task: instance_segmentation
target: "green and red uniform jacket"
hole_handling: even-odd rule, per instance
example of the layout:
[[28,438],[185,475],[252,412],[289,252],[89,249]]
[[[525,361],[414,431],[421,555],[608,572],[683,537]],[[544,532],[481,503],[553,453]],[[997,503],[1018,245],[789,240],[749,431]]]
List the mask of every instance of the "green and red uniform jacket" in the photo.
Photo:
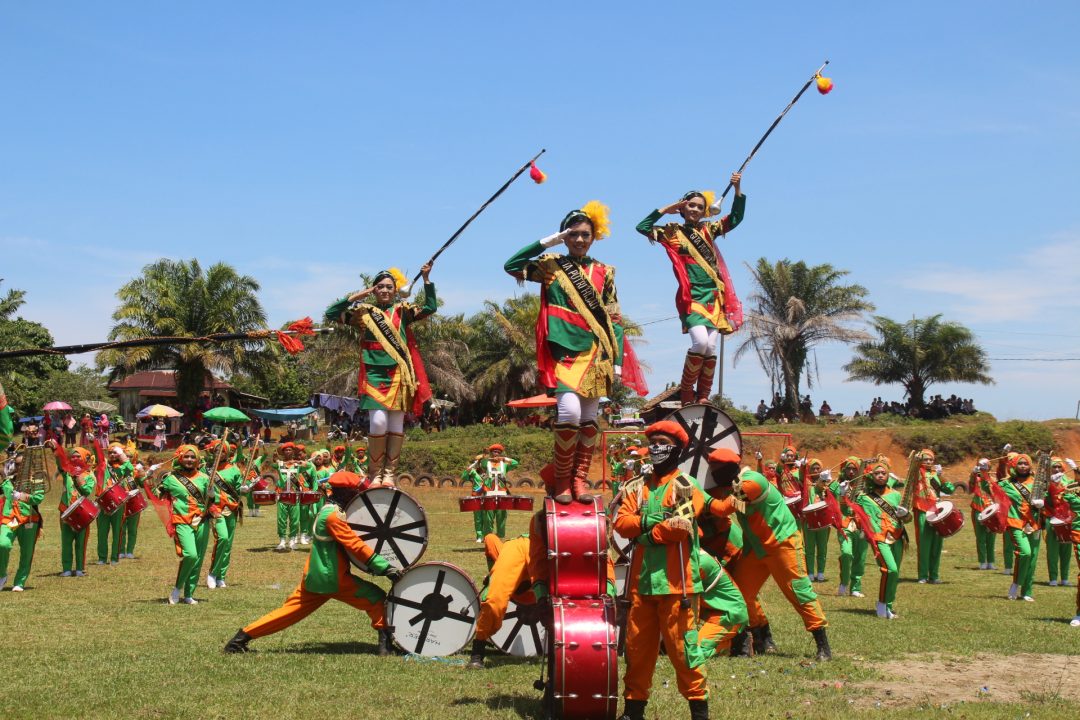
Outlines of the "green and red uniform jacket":
[[[841,488],[841,484],[842,480],[834,480],[830,482],[828,487],[829,491],[839,504],[842,517],[847,518],[853,517],[853,511],[845,501],[846,495]],[[859,480],[853,480],[847,482],[863,482],[860,478]]]
[[993,502],[989,485],[989,479],[983,473],[972,473],[970,483],[972,490],[970,507],[975,511],[980,512]]
[[702,589],[698,560],[699,536],[696,519],[700,516],[705,505],[705,496],[693,478],[693,521],[690,531],[672,529],[663,522],[673,515],[677,505],[673,480],[682,473],[677,469],[655,482],[655,486],[643,485],[640,493],[628,493],[624,498],[615,519],[614,528],[626,539],[636,538],[637,546],[628,577],[637,579],[637,592],[643,595],[698,594]]
[[15,411],[8,403],[6,396],[0,387],[0,449],[6,449],[10,444],[14,435]]
[[[331,594],[343,591],[366,591],[378,590],[372,585],[361,586],[349,571],[350,565],[349,555],[368,566],[375,575],[383,575],[391,568],[390,563],[366,544],[348,524],[344,513],[334,504],[330,503],[321,508],[314,522],[312,549],[305,568],[302,586],[307,591],[323,594]],[[381,598],[368,598],[374,601]]]
[[[505,475],[510,471],[518,467],[519,461],[513,459],[505,458],[496,462],[489,459],[482,460],[477,465],[487,471],[482,473],[472,469],[473,490],[474,494],[482,494],[499,490],[509,491],[509,485]],[[502,475],[502,482],[496,485],[496,475]]]
[[[291,477],[291,490],[296,491],[313,490],[317,484],[314,465],[307,461],[271,461],[277,471],[281,485],[277,491],[284,491],[290,484]],[[257,461],[256,466],[261,470],[263,457]]]
[[3,495],[2,510],[0,510],[0,524],[15,527],[34,522],[41,523],[41,517],[38,511],[38,505],[44,501],[45,492],[43,487],[30,494],[29,500],[16,501],[13,496],[15,491],[14,483],[12,478],[6,478],[0,486]]
[[62,485],[59,502],[58,509],[61,514],[81,497],[88,497],[92,495],[95,483],[95,478],[93,472],[85,471],[80,474],[76,474],[60,471],[58,474],[62,481]]
[[721,500],[713,500],[708,510],[715,515],[725,516],[735,513],[742,531],[742,548],[744,552],[748,548],[759,558],[774,554],[782,543],[798,531],[798,526],[794,517],[784,501],[784,495],[761,474],[754,471],[744,470],[740,476],[743,484],[751,483],[757,485],[760,493],[756,501],[746,503],[731,496]]
[[662,244],[668,254],[677,281],[676,306],[683,322],[683,333],[691,326],[705,324],[691,316],[696,315],[723,332],[730,333],[739,328],[743,321],[741,304],[736,294],[725,262],[715,243],[715,237],[724,235],[738,225],[744,216],[746,195],[737,195],[733,201],[732,212],[718,221],[700,223],[696,229],[698,233],[712,249],[715,259],[715,266],[710,265],[707,258],[700,255],[687,237],[691,227],[673,222],[659,227],[654,224],[664,215],[656,209],[637,225],[637,231],[651,240]]
[[[215,489],[214,497],[208,499],[206,495],[209,484],[209,476],[197,470],[190,475],[185,474],[182,470],[175,470],[165,476],[158,490],[159,494],[167,493],[171,500],[171,524],[176,525],[189,525],[196,526],[208,515],[219,511],[220,491]],[[181,473],[196,489],[198,494],[194,496],[178,478]]]
[[801,468],[797,468],[793,463],[787,464],[777,461],[778,472],[775,485],[780,491],[784,497],[794,497],[802,494]]
[[943,482],[938,474],[920,467],[920,477],[916,484],[914,495],[914,501],[915,509],[925,513],[934,511],[939,500],[939,491],[948,494],[954,493],[955,487],[952,482]]
[[[420,306],[411,303],[399,302],[384,306],[363,303],[351,310],[349,298],[343,298],[332,305],[325,311],[325,320],[354,325],[362,329],[358,390],[361,395],[371,392],[376,400],[388,393],[391,388],[378,388],[367,384],[368,367],[378,367],[391,374],[396,380],[415,381],[416,386],[412,410],[416,415],[422,412],[424,403],[432,397],[425,369],[410,325],[436,313],[438,305],[434,284],[427,282],[424,286],[424,303]],[[405,355],[397,357],[390,347],[380,340],[368,324],[371,313],[380,313],[394,332],[399,345],[408,351]],[[410,376],[403,380],[402,372]]]
[[1040,513],[1034,510],[1015,484],[1020,483],[1030,494],[1034,485],[1034,475],[1030,474],[1027,478],[1021,481],[1010,473],[1009,477],[1000,481],[999,485],[1010,500],[1010,504],[1007,521],[1009,528],[1022,529],[1026,526],[1036,529],[1041,528]]
[[1076,490],[1069,490],[1063,492],[1056,497],[1057,505],[1067,508],[1067,512],[1058,509],[1057,516],[1068,521],[1071,519],[1072,542],[1075,544],[1080,544],[1080,493]]
[[217,471],[215,481],[215,487],[222,510],[227,509],[232,513],[239,508],[242,498],[240,488],[244,483],[244,478],[241,469],[230,462],[222,464]]
[[[622,324],[612,321],[611,315],[619,313],[614,277],[615,269],[586,256],[580,259],[554,254],[543,254],[542,242],[538,241],[525,247],[504,264],[505,271],[518,279],[541,283],[540,310],[536,325],[536,347],[540,384],[552,393],[561,387],[588,397],[599,397],[608,393],[613,381],[615,366],[622,366],[622,382],[643,396],[648,392],[629,342],[625,340]],[[593,289],[600,305],[597,313],[592,312],[584,305],[578,292],[558,261],[565,258],[578,267],[582,276]]]
[[[866,539],[876,542],[885,542],[887,535],[893,538],[899,538],[902,532],[902,526],[895,521],[868,493],[861,493],[856,500],[857,504],[864,510],[869,520],[872,536]],[[879,495],[886,503],[894,508],[899,506],[902,496],[900,492],[888,489],[881,493],[876,489],[871,492]]]

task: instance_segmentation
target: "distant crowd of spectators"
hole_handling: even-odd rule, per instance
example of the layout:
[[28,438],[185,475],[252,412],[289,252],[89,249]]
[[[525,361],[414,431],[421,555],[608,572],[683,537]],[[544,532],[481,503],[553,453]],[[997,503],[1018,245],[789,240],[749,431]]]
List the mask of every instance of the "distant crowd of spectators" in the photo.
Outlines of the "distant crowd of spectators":
[[[920,411],[909,402],[885,401],[880,397],[875,397],[866,413],[857,410],[851,418],[868,417],[872,419],[883,414],[890,414],[903,417],[917,417],[925,419],[938,419],[958,415],[969,415],[977,413],[973,399],[960,398],[954,394],[947,398],[940,395],[932,396]],[[809,395],[804,396],[799,403],[797,413],[793,413],[788,405],[784,403],[780,395],[775,393],[771,405],[761,399],[755,411],[755,417],[759,424],[772,420],[780,423],[801,422],[812,423],[820,419],[826,421],[837,421],[843,419],[843,413],[834,413],[827,400],[823,400],[816,413]]]

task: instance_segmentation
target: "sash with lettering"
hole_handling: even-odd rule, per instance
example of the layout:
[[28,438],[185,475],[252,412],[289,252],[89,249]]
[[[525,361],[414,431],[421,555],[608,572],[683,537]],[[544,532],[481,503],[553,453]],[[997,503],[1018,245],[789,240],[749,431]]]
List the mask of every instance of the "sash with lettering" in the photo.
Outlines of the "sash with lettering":
[[[422,413],[424,404],[432,397],[425,369],[416,344],[411,328],[406,327],[406,347],[402,346],[399,333],[393,326],[382,309],[370,305],[361,319],[366,329],[370,331],[383,350],[395,361],[404,387],[414,394],[412,410],[414,414]],[[359,378],[358,391],[362,393],[366,383],[366,370],[362,361],[359,370]],[[406,312],[406,308],[400,307],[400,313]]]
[[[871,492],[867,494],[894,522],[900,529],[900,533],[899,537],[892,537],[892,543],[899,539],[904,538],[906,542],[907,537],[906,528],[902,522],[898,519],[896,512],[896,508],[890,504],[882,497],[876,493]],[[887,537],[886,544],[892,544]]]
[[[743,323],[742,305],[735,291],[727,265],[722,256],[716,249],[706,227],[703,234],[688,224],[677,226],[687,241],[685,247],[693,259],[710,277],[717,286],[723,288],[724,306],[725,316],[734,330],[738,330]],[[679,280],[679,290],[676,297],[677,308],[681,314],[689,314],[692,301],[689,279],[682,261],[678,256],[678,247],[664,244]]]
[[1031,504],[1032,500],[1032,496],[1030,490],[1020,481],[1018,481],[1014,478],[1009,478],[1009,481],[1022,497],[1029,507],[1029,513],[1032,519],[1030,525],[1033,532],[1039,529],[1039,511]]

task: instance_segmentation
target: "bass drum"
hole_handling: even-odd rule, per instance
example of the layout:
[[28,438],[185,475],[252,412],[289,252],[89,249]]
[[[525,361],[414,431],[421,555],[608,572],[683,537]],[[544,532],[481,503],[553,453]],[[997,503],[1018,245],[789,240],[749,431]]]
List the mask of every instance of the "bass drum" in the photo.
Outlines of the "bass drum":
[[554,615],[550,656],[553,697],[557,716],[565,720],[613,720],[616,716],[619,694],[616,615],[612,599],[606,598],[591,600],[554,598],[552,602]]
[[599,498],[594,496],[591,503],[586,504],[575,501],[567,505],[557,504],[551,496],[544,499],[549,565],[550,590],[552,597],[594,597],[603,595],[606,589],[607,577],[607,519]]
[[741,456],[742,452],[742,442],[740,433],[734,422],[727,414],[710,404],[694,404],[681,408],[664,419],[678,423],[689,435],[689,444],[680,457],[679,469],[684,473],[696,479],[701,487],[706,490],[715,486],[708,469],[707,457],[714,449],[725,448],[732,450]]
[[393,585],[386,599],[386,618],[396,644],[408,653],[432,657],[448,656],[464,648],[472,638],[477,624],[480,603],[475,585],[464,571],[451,564],[439,562],[430,562],[411,567]]
[[515,657],[537,657],[543,655],[547,633],[541,614],[535,605],[520,605],[511,600],[508,604],[508,608],[501,627],[489,640],[504,652]]
[[[429,535],[426,516],[422,507],[407,493],[394,487],[379,487],[366,490],[358,494],[348,505],[345,511],[346,521],[362,540],[373,548],[375,552],[387,559],[395,569],[404,570],[417,563],[426,550]],[[350,556],[350,561],[362,570],[368,571],[367,565]]]

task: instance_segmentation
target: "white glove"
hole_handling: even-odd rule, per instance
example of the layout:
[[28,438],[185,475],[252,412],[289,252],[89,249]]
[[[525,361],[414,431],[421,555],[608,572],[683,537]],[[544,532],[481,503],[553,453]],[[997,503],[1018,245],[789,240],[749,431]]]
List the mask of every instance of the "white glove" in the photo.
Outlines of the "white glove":
[[562,243],[562,233],[560,232],[549,236],[541,240],[540,243],[543,248],[550,248]]
[[1042,509],[1046,502],[1042,499],[1036,499],[1031,502],[1032,506],[1038,509]]
[[1055,473],[1050,476],[1050,481],[1056,483],[1060,482],[1066,477],[1064,473]]
[[241,494],[245,494],[249,492],[250,492],[252,486],[249,484],[245,484],[240,486],[239,490]]
[[1006,443],[1003,447],[1003,452],[1007,453],[1011,450],[1012,446],[1011,443]]
[[981,458],[978,463],[977,467],[981,470],[988,470],[990,466],[989,459],[985,458]]
[[939,464],[934,464],[933,469],[934,473],[940,474],[942,471],[942,466]]
[[149,471],[151,474],[157,471],[163,464],[164,463],[158,463],[150,466]]
[[898,506],[896,510],[896,517],[901,518],[906,517],[909,513],[908,509],[902,506]]
[[1071,458],[1066,458],[1065,461],[1066,463],[1071,469],[1076,470],[1077,468],[1077,463]]
[[621,378],[622,374],[622,367],[621,365],[618,365],[614,366],[614,372],[615,376]]
[[14,491],[12,496],[14,500],[18,501],[22,501],[24,502],[29,499],[29,495],[18,491]]
[[839,489],[841,494],[846,495],[850,486],[848,481],[841,481],[839,485]]
[[796,468],[797,467],[801,468],[805,463],[805,459],[801,458],[797,458],[794,464]]
[[823,481],[827,482],[831,481],[831,469],[826,469],[821,471],[819,478]]
[[763,457],[762,453],[760,451],[756,451],[758,452],[755,452],[755,457],[757,460],[761,460]]

